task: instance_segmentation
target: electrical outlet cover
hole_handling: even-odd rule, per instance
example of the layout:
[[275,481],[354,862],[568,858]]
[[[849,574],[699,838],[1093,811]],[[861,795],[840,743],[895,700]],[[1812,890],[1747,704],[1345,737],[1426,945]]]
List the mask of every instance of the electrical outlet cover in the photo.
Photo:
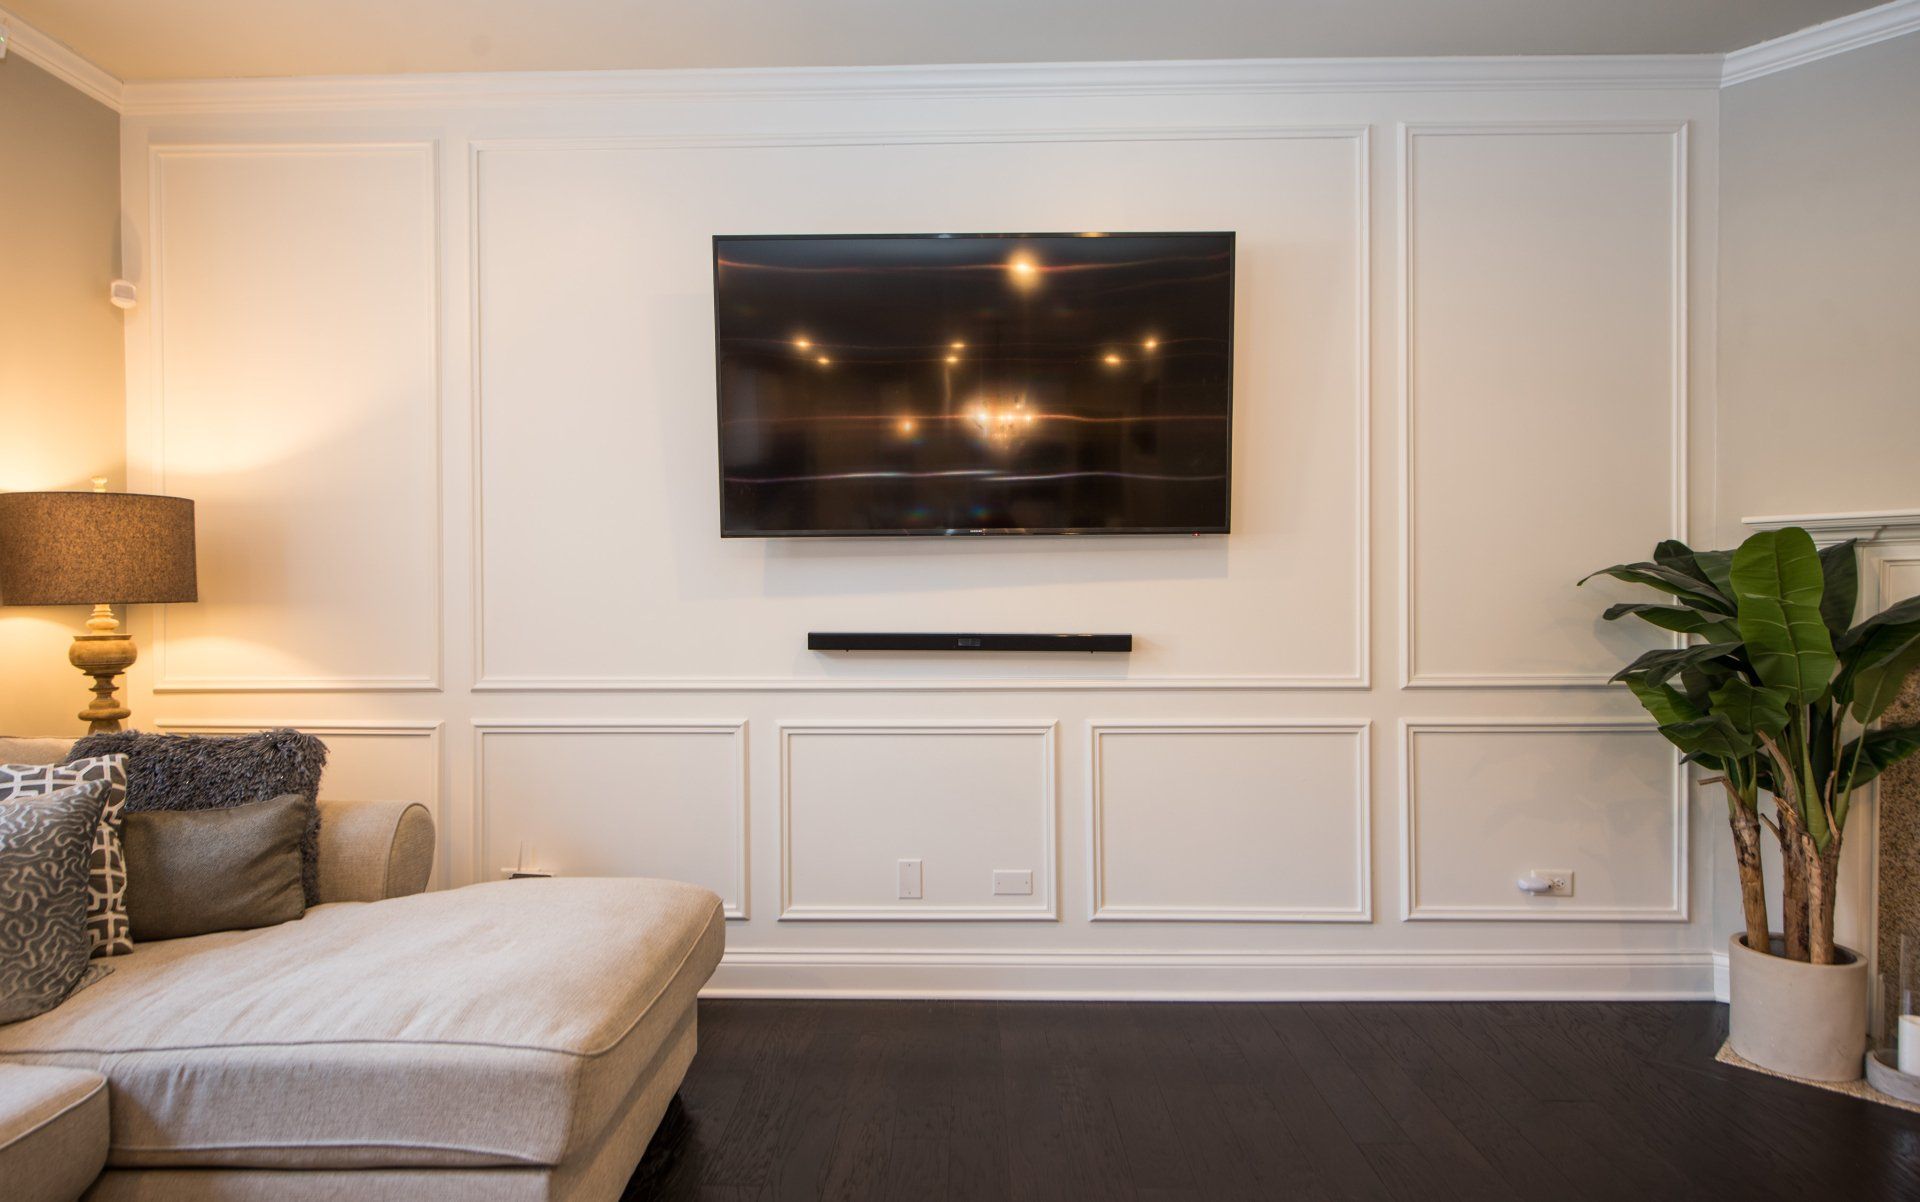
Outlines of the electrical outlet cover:
[[916,858],[898,860],[898,897],[902,899],[921,899],[923,895],[922,861]]
[[993,875],[993,895],[1011,895],[1030,896],[1033,891],[1033,875],[1031,870],[994,870]]
[[1572,897],[1574,893],[1574,874],[1572,870],[1562,869],[1545,869],[1537,868],[1530,872],[1551,882],[1551,888],[1536,896],[1553,897]]

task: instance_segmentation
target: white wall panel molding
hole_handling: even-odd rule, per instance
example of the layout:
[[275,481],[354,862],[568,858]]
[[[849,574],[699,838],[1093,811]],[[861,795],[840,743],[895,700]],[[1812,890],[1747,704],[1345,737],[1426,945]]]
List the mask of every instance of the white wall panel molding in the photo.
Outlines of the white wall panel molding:
[[1729,53],[1724,58],[1721,86],[1730,86],[1920,31],[1920,0],[1894,0],[1888,3],[1847,15],[1790,34]]
[[132,82],[124,86],[123,109],[132,115],[517,106],[562,103],[833,100],[1048,99],[1413,91],[1430,92],[1578,89],[1605,90],[1708,90],[1721,83],[1722,55],[1667,55],[1300,59],[803,68],[533,72]]
[[[334,692],[439,691],[442,681],[445,636],[444,557],[444,495],[441,446],[439,145],[438,140],[160,141],[147,147],[151,279],[144,298],[153,384],[145,426],[149,436],[137,455],[154,491],[170,492],[168,424],[174,398],[169,389],[168,293],[179,290],[168,261],[167,175],[170,165],[203,161],[402,159],[418,172],[417,216],[424,241],[412,251],[421,261],[426,278],[417,281],[427,311],[416,315],[422,325],[418,346],[421,398],[429,408],[419,477],[430,485],[431,497],[412,518],[423,527],[422,548],[429,565],[423,595],[398,602],[389,612],[418,607],[409,617],[423,633],[405,653],[419,655],[421,668],[387,673],[194,673],[181,671],[169,637],[170,606],[155,606],[153,649],[155,693]],[[222,468],[203,465],[198,478],[207,479],[214,471],[271,473],[276,463],[251,462]],[[340,479],[353,480],[365,456],[355,453],[336,467]],[[297,296],[312,281],[290,278],[271,282],[275,289]],[[236,619],[232,639],[271,637],[269,631],[250,630]],[[202,507],[202,576],[208,565],[205,527],[209,508]],[[351,578],[361,565],[335,564],[334,569],[342,579]],[[203,605],[221,604],[217,589],[209,589]],[[272,548],[273,555],[301,551],[296,539],[293,548]],[[290,512],[300,507],[289,501],[280,508]],[[371,531],[354,531],[354,538],[367,538]],[[402,515],[384,515],[398,525]]]
[[[1058,789],[1057,722],[1050,719],[1022,720],[928,720],[784,721],[779,723],[779,866],[782,921],[1054,921],[1058,919]],[[1027,800],[1018,804],[1032,811],[1018,820],[1026,825],[1038,860],[1024,863],[993,862],[974,883],[976,893],[986,885],[985,872],[992,868],[1031,869],[1034,878],[1032,900],[1016,904],[935,901],[930,899],[898,903],[824,903],[796,900],[796,745],[817,737],[883,740],[917,737],[961,740],[1004,740],[1008,735],[1032,740]],[[837,839],[857,844],[871,832],[837,824]],[[892,854],[876,847],[875,875],[892,866]],[[913,804],[906,785],[894,787],[901,805]],[[941,848],[929,847],[921,858],[934,858]],[[951,823],[943,834],[956,831]]]
[[[1689,123],[1685,121],[1598,120],[1537,122],[1401,123],[1398,146],[1398,357],[1400,362],[1398,491],[1399,497],[1399,656],[1402,688],[1458,688],[1602,689],[1609,686],[1609,673],[1602,671],[1423,670],[1417,628],[1422,599],[1416,563],[1419,535],[1416,493],[1421,466],[1413,445],[1420,416],[1414,365],[1421,344],[1415,316],[1418,287],[1416,221],[1420,200],[1416,151],[1421,140],[1486,137],[1596,137],[1645,134],[1669,140],[1667,198],[1671,221],[1663,236],[1668,264],[1668,300],[1665,438],[1666,537],[1686,538],[1689,519],[1689,283]],[[1547,455],[1578,455],[1578,448],[1559,446],[1540,449]]]
[[[1371,855],[1370,722],[1365,720],[1286,721],[1090,721],[1087,754],[1088,785],[1089,911],[1093,921],[1149,921],[1302,923],[1371,921]],[[1303,804],[1303,799],[1283,797],[1288,781],[1275,776],[1265,784],[1274,791],[1255,806],[1285,830],[1251,831],[1246,822],[1199,831],[1194,824],[1207,822],[1210,803],[1233,805],[1235,799],[1164,793],[1164,818],[1191,837],[1219,835],[1225,843],[1212,845],[1206,863],[1180,865],[1170,861],[1169,831],[1146,832],[1156,875],[1175,875],[1192,891],[1186,902],[1130,903],[1109,882],[1114,808],[1109,802],[1109,775],[1106,765],[1109,743],[1139,738],[1173,740],[1198,736],[1223,736],[1249,739],[1336,736],[1349,744],[1343,755],[1349,773],[1344,820],[1328,823],[1329,828],[1345,827],[1346,847],[1319,840],[1335,837],[1331,830],[1307,837],[1303,821],[1288,821],[1279,812],[1288,802]],[[1286,878],[1312,872],[1318,864],[1347,865],[1340,877],[1344,895],[1323,903],[1287,905],[1207,902],[1203,895],[1230,870],[1225,865],[1252,840],[1269,850],[1237,870]],[[1190,787],[1201,788],[1198,763],[1191,756],[1180,761]],[[1306,806],[1332,806],[1334,798],[1304,799]],[[1283,859],[1287,854],[1305,858],[1300,863]]]
[[[467,181],[469,205],[468,277],[472,283],[469,416],[472,525],[470,591],[473,620],[474,691],[516,693],[1131,691],[1259,690],[1364,690],[1370,687],[1372,634],[1371,399],[1372,343],[1371,126],[1363,124],[1324,125],[1096,126],[1038,129],[1015,128],[625,136],[482,138],[469,143]],[[1341,636],[1352,649],[1352,670],[1330,674],[1299,674],[1086,676],[901,677],[507,674],[488,667],[486,550],[488,509],[485,445],[482,165],[489,153],[507,151],[539,152],[1080,143],[1283,142],[1299,140],[1345,142],[1351,147],[1354,308],[1350,348],[1353,385],[1350,409],[1352,482],[1350,519],[1354,552],[1352,627]]]
[[1026,949],[858,949],[730,947],[702,997],[977,998],[1222,1001],[1237,1000],[1714,1000],[1716,954],[1705,950],[1265,951]]
[[[448,818],[443,803],[443,779],[442,722],[377,719],[351,720],[248,717],[204,719],[158,719],[152,724],[157,731],[182,734],[231,735],[252,733],[288,727],[326,740],[339,737],[384,740],[421,741],[425,767],[426,792],[424,796],[412,796],[407,789],[390,789],[377,796],[344,795],[329,786],[323,772],[321,796],[353,799],[417,801],[427,808],[435,822],[437,844],[435,866],[438,881],[444,886],[448,878],[450,837]],[[338,765],[337,749],[329,744],[329,763]]]
[[[750,846],[747,720],[741,719],[694,721],[649,721],[521,719],[473,721],[472,881],[481,882],[499,879],[502,865],[489,862],[487,839],[489,804],[486,756],[489,744],[514,737],[593,736],[719,736],[728,740],[729,803],[727,809],[730,883],[720,890],[725,918],[744,921],[750,917]],[[551,867],[555,853],[564,857],[566,848],[542,848],[534,867]],[[534,798],[529,804],[545,807],[568,805],[566,798]],[[502,799],[495,795],[490,804],[500,804]]]
[[[1643,719],[1464,718],[1460,719],[1402,719],[1401,726],[1400,788],[1402,913],[1403,921],[1467,921],[1683,923],[1689,920],[1689,883],[1687,803],[1687,774],[1678,752],[1660,743],[1668,768],[1665,783],[1668,812],[1665,819],[1668,863],[1659,878],[1669,894],[1665,901],[1647,905],[1591,905],[1582,901],[1578,864],[1483,864],[1475,867],[1512,896],[1512,901],[1495,904],[1447,904],[1422,901],[1422,800],[1420,792],[1419,740],[1465,735],[1521,739],[1538,735],[1600,735],[1641,734],[1658,741],[1659,735]],[[1513,883],[1528,870],[1572,867],[1576,873],[1575,896],[1564,904],[1555,899],[1531,899],[1519,893]],[[1540,804],[1572,807],[1572,800],[1546,796]]]

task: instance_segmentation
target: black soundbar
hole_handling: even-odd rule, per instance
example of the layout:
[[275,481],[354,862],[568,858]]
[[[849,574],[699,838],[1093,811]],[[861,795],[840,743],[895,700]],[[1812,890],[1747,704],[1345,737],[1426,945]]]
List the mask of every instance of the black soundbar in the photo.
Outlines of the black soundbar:
[[1129,653],[1132,649],[1132,634],[938,633],[811,632],[808,636],[808,649],[812,651],[968,651]]

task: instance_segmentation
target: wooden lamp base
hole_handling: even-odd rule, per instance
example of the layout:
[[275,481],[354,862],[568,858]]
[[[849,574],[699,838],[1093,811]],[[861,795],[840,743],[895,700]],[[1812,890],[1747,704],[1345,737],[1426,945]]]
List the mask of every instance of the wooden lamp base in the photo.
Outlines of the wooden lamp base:
[[121,720],[130,716],[130,710],[115,696],[115,682],[137,659],[137,650],[131,637],[119,631],[119,623],[108,605],[97,605],[87,624],[92,633],[76,636],[69,652],[70,662],[93,679],[93,700],[76,716],[89,723],[88,734],[120,732]]

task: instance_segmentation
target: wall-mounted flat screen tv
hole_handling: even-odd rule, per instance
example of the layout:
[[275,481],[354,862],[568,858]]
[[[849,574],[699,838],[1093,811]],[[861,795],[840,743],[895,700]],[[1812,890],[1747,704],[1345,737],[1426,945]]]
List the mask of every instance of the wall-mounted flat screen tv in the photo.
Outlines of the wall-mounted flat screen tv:
[[722,534],[731,537],[909,535],[1225,533],[1229,528],[1234,255],[1233,233],[716,236],[714,252]]

